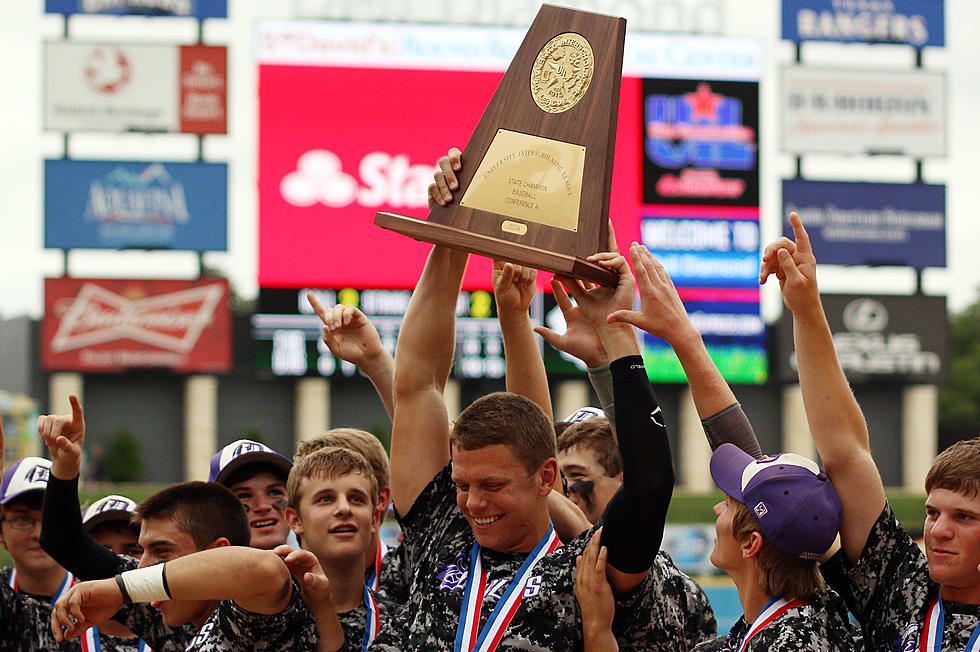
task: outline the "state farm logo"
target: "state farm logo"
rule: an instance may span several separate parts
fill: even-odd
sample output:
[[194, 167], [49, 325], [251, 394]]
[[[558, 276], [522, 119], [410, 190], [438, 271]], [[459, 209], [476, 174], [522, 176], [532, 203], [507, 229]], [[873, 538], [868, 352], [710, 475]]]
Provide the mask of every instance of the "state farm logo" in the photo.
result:
[[87, 82], [95, 90], [101, 93], [110, 94], [119, 90], [128, 83], [131, 73], [131, 65], [121, 49], [115, 47], [101, 46], [92, 49], [84, 62], [84, 71]]
[[412, 208], [425, 206], [427, 202], [427, 190], [437, 166], [411, 163], [406, 154], [393, 155], [381, 152], [370, 152], [361, 159], [358, 168], [359, 179], [343, 171], [340, 158], [331, 151], [318, 149], [309, 151], [299, 157], [296, 170], [286, 175], [280, 183], [281, 196], [290, 204], [300, 207], [307, 207], [319, 203], [332, 208], [340, 208], [355, 203], [367, 207], [387, 206]]
[[120, 295], [92, 283], [85, 283], [74, 299], [63, 299], [55, 304], [55, 313], [62, 318], [50, 345], [52, 352], [59, 353], [123, 339], [129, 339], [178, 353], [188, 353], [194, 348], [202, 332], [212, 321], [215, 312], [225, 293], [223, 284], [216, 283], [181, 291], [135, 299]]

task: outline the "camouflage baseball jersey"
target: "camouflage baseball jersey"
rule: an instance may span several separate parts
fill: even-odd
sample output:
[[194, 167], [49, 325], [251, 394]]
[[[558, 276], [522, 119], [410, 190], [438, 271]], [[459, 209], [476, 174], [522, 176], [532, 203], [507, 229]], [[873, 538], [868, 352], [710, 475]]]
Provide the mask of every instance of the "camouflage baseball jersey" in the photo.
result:
[[[863, 624], [867, 650], [880, 650], [890, 652], [908, 652], [918, 649], [923, 624], [930, 605], [938, 593], [939, 586], [930, 579], [927, 558], [899, 522], [887, 504], [871, 531], [862, 554], [855, 564], [849, 564], [843, 555], [836, 555], [832, 562], [842, 564], [849, 585], [840, 587], [841, 591], [850, 591], [857, 620]], [[971, 605], [942, 600], [945, 613], [942, 648], [944, 652], [962, 652], [980, 620], [980, 605]], [[829, 583], [838, 581], [839, 573], [824, 573]]]
[[6, 652], [45, 651], [51, 650], [79, 652], [82, 648], [78, 639], [60, 643], [55, 640], [51, 626], [51, 603], [43, 597], [14, 591], [8, 583], [13, 568], [7, 567], [0, 570], [0, 638], [0, 651]]
[[[371, 650], [390, 652], [405, 650], [453, 650], [474, 538], [470, 527], [456, 505], [456, 490], [451, 478], [451, 465], [447, 465], [425, 488], [401, 522], [407, 561], [413, 570], [409, 602], [389, 616]], [[526, 585], [522, 601], [499, 644], [497, 650], [582, 650], [581, 615], [574, 593], [575, 557], [584, 551], [594, 528], [542, 558], [534, 567]], [[672, 594], [688, 586], [674, 578], [680, 574], [666, 555], [659, 555], [645, 581], [626, 599], [617, 601], [614, 629], [624, 650], [689, 650], [692, 646], [684, 642], [690, 615], [680, 616], [687, 603], [687, 595]], [[524, 553], [503, 553], [483, 548], [482, 557], [487, 576], [480, 623], [482, 627], [526, 557]]]
[[[812, 595], [803, 605], [790, 608], [754, 634], [749, 640], [744, 652], [855, 652], [853, 627], [847, 621], [846, 609], [840, 597], [832, 589]], [[696, 652], [737, 652], [750, 627], [741, 616], [727, 635], [720, 636], [700, 644], [695, 648]]]
[[315, 651], [318, 637], [314, 619], [302, 600], [298, 584], [293, 579], [293, 588], [289, 603], [284, 610], [276, 614], [259, 614], [246, 611], [230, 600], [222, 601], [187, 646], [186, 650], [198, 652], [233, 651]]
[[378, 593], [390, 603], [395, 604], [403, 604], [409, 600], [409, 585], [411, 581], [411, 574], [405, 556], [405, 550], [404, 545], [400, 544], [388, 550], [382, 561]]

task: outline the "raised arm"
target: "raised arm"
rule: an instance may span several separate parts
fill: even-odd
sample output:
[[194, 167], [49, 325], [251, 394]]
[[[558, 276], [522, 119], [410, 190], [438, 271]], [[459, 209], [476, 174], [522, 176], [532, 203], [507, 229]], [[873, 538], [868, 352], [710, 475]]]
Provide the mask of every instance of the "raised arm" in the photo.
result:
[[62, 566], [83, 580], [111, 577], [120, 569], [120, 558], [84, 531], [78, 496], [78, 482], [81, 460], [81, 452], [85, 437], [85, 423], [82, 405], [76, 396], [70, 395], [71, 414], [39, 416], [37, 423], [38, 431], [48, 448], [52, 461], [49, 481], [43, 497], [40, 543], [43, 549]]
[[615, 249], [615, 239], [610, 227], [610, 251], [589, 258], [611, 268], [620, 275], [616, 288], [595, 287], [587, 288], [582, 282], [563, 279], [576, 301], [596, 327], [610, 359], [615, 397], [618, 441], [623, 462], [623, 486], [608, 504], [603, 516], [602, 544], [608, 547], [607, 577], [618, 594], [629, 594], [646, 576], [658, 549], [673, 488], [674, 478], [669, 444], [660, 409], [646, 375], [635, 331], [631, 325], [608, 321], [609, 314], [633, 307], [634, 280], [626, 260]]
[[525, 396], [539, 405], [550, 419], [554, 419], [547, 377], [540, 349], [532, 328], [529, 312], [530, 305], [534, 297], [537, 271], [532, 268], [493, 260], [493, 287], [504, 346], [506, 365], [506, 387], [507, 391]]
[[755, 457], [761, 456], [761, 449], [751, 426], [738, 404], [734, 394], [708, 353], [701, 336], [691, 320], [669, 275], [661, 263], [657, 261], [645, 246], [632, 242], [630, 253], [641, 299], [640, 310], [621, 310], [610, 315], [610, 321], [631, 324], [668, 342], [675, 352], [684, 369], [698, 414], [704, 424], [709, 443], [713, 450], [725, 442], [732, 442]]
[[809, 428], [828, 474], [841, 500], [844, 513], [840, 532], [842, 547], [852, 561], [860, 557], [871, 529], [886, 504], [884, 488], [877, 468], [872, 458], [866, 422], [838, 361], [830, 328], [823, 311], [816, 279], [817, 264], [802, 222], [796, 213], [790, 213], [795, 242], [784, 237], [768, 245], [764, 252], [760, 274], [760, 284], [774, 274], [779, 281], [785, 305], [793, 313], [793, 331], [800, 385]]
[[383, 347], [379, 333], [372, 323], [356, 306], [339, 304], [328, 309], [323, 306], [313, 293], [308, 293], [307, 298], [323, 324], [323, 341], [328, 347], [334, 357], [355, 365], [371, 381], [383, 403], [389, 418], [393, 418], [394, 410], [393, 382], [394, 374], [394, 360], [390, 353]]
[[[455, 340], [455, 309], [468, 254], [436, 245], [431, 251], [405, 314], [396, 349], [394, 389], [395, 403], [391, 447], [391, 471], [393, 503], [400, 514], [407, 514], [424, 487], [450, 460], [449, 420], [443, 394], [452, 365]], [[441, 197], [440, 185], [445, 185], [445, 169], [460, 169], [460, 150], [452, 149], [449, 156], [440, 160], [441, 172], [437, 173], [437, 183], [430, 185], [430, 198]]]
[[[52, 613], [52, 624], [56, 637], [73, 638], [81, 634], [84, 630], [109, 618], [124, 605], [123, 585], [127, 590], [127, 597], [133, 602], [150, 602], [170, 600], [232, 600], [246, 611], [262, 614], [277, 614], [288, 606], [292, 592], [290, 572], [283, 560], [273, 552], [244, 547], [221, 546], [173, 559], [165, 563], [124, 572], [117, 578], [83, 582], [72, 587], [57, 602]], [[243, 582], [242, 577], [248, 577], [249, 581]]]

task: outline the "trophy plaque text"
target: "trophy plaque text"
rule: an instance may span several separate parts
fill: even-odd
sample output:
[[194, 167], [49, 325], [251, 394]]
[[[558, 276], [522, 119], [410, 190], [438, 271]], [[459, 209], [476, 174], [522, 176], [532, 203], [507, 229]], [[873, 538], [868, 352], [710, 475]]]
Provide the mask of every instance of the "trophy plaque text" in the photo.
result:
[[547, 5], [543, 5], [466, 146], [453, 202], [445, 207], [434, 205], [426, 220], [380, 212], [374, 223], [418, 239], [608, 285], [615, 285], [617, 277], [613, 271], [584, 259], [607, 248], [608, 212], [625, 32], [625, 19]]

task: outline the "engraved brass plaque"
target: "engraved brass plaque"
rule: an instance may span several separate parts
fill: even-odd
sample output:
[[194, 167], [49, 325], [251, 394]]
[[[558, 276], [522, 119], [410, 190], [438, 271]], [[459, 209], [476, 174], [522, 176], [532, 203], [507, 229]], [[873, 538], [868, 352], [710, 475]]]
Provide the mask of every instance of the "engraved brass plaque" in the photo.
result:
[[462, 197], [461, 205], [518, 219], [572, 231], [577, 231], [586, 147], [508, 130], [498, 129], [470, 184]]
[[591, 83], [595, 64], [593, 51], [589, 42], [582, 36], [573, 32], [566, 32], [551, 39], [540, 50], [533, 65], [530, 78], [530, 86], [532, 97], [539, 108], [550, 113], [561, 113], [573, 107], [586, 93]]
[[502, 231], [519, 235], [525, 235], [527, 232], [527, 224], [517, 222], [510, 220], [504, 220], [500, 225]]

